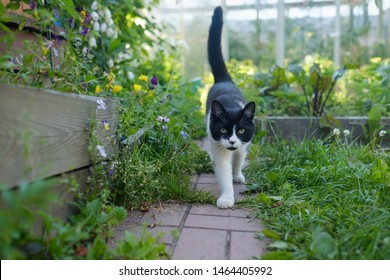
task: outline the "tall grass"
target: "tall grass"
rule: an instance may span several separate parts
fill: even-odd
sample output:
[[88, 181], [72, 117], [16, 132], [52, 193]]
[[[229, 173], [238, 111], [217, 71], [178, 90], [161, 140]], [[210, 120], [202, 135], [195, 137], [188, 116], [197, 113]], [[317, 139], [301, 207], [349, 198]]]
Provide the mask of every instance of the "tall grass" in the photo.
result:
[[250, 189], [258, 193], [255, 198], [247, 200], [247, 204], [255, 210], [255, 215], [264, 221], [267, 229], [260, 234], [260, 238], [267, 237], [271, 239], [265, 258], [298, 259], [390, 259], [390, 160], [389, 153], [382, 150], [373, 153], [368, 147], [349, 146], [340, 142], [325, 143], [317, 140], [294, 143], [280, 142], [259, 146], [255, 146], [251, 154], [250, 165], [247, 171], [251, 182]]

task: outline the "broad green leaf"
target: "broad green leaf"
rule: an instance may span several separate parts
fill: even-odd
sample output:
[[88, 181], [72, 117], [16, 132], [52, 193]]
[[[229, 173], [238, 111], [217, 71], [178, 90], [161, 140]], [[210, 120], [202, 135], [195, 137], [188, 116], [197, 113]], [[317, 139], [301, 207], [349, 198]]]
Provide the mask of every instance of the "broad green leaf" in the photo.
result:
[[263, 193], [259, 193], [261, 194], [258, 194], [257, 198], [259, 201], [264, 203], [270, 205], [272, 204], [272, 200], [265, 194]]
[[317, 88], [319, 84], [319, 82], [321, 78], [321, 72], [318, 64], [313, 64], [313, 65], [310, 69], [310, 84], [313, 88]]
[[338, 244], [336, 240], [328, 233], [326, 231], [322, 231], [318, 232], [318, 231], [313, 235], [311, 245], [310, 243], [310, 248], [314, 254], [316, 258], [321, 259], [333, 259], [337, 256], [338, 252]]
[[332, 76], [332, 81], [336, 81], [340, 79], [345, 74], [347, 70], [345, 68], [341, 68], [337, 70], [337, 72], [336, 70]]
[[267, 229], [263, 229], [262, 232], [263, 233], [265, 237], [271, 238], [275, 240], [280, 240], [280, 238], [278, 234], [274, 231]]
[[271, 83], [271, 87], [275, 87], [276, 88], [286, 83], [287, 83], [287, 79], [285, 71], [285, 69], [277, 65], [274, 65], [271, 69], [272, 78]]
[[20, 7], [20, 3], [16, 2], [17, 3], [8, 3], [6, 6], [7, 9], [14, 10], [18, 10]]
[[278, 240], [268, 245], [269, 248], [273, 248], [283, 250], [288, 249], [290, 247], [288, 243], [280, 240]]
[[285, 251], [280, 251], [276, 252], [269, 252], [265, 254], [262, 256], [262, 260], [294, 260], [294, 259], [293, 255], [289, 252]]
[[306, 78], [304, 69], [299, 65], [297, 64], [290, 64], [288, 67], [288, 71], [294, 76], [295, 80], [296, 81], [301, 85], [303, 85], [305, 82], [305, 78]]

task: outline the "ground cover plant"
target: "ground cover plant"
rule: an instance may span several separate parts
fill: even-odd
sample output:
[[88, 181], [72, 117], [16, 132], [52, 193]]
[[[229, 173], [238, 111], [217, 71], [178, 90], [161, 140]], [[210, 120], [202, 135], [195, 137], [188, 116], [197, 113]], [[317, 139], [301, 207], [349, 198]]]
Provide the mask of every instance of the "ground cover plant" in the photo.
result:
[[[255, 216], [264, 221], [267, 228], [260, 233], [259, 238], [269, 238], [268, 252], [262, 258], [269, 259], [390, 259], [390, 156], [388, 150], [378, 149], [372, 150], [370, 146], [355, 146], [347, 142], [348, 138], [336, 130], [335, 135], [325, 141], [321, 140], [309, 140], [299, 143], [291, 143], [281, 140], [271, 144], [257, 145], [252, 151], [248, 173], [250, 180], [250, 189], [257, 194], [254, 198], [247, 201], [247, 205], [253, 209]], [[380, 133], [384, 138], [386, 133]]]

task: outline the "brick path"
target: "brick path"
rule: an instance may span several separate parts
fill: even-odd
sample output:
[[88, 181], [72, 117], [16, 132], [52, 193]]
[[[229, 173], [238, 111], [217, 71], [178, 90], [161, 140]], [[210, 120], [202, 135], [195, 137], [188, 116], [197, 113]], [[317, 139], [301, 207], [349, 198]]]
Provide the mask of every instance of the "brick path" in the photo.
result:
[[[160, 232], [164, 232], [164, 236], [162, 240], [167, 246], [171, 259], [183, 260], [188, 259], [194, 260], [211, 259], [223, 260], [236, 259], [242, 260], [260, 257], [264, 251], [265, 243], [254, 237], [263, 227], [259, 221], [249, 217], [249, 212], [244, 209], [236, 207], [229, 209], [221, 210], [214, 205], [192, 204], [165, 203], [151, 208], [148, 212], [144, 213], [140, 211], [131, 211], [128, 218], [116, 229], [116, 234], [114, 239], [119, 240], [123, 235], [124, 230], [129, 230], [133, 232], [137, 235], [141, 234], [143, 228], [147, 228], [153, 236], [158, 236]], [[214, 174], [200, 174], [192, 178], [193, 188], [206, 190], [218, 197], [219, 191], [216, 184]], [[241, 192], [245, 190], [245, 186], [235, 184], [235, 196], [236, 200], [242, 198]], [[202, 148], [203, 142], [199, 143]]]

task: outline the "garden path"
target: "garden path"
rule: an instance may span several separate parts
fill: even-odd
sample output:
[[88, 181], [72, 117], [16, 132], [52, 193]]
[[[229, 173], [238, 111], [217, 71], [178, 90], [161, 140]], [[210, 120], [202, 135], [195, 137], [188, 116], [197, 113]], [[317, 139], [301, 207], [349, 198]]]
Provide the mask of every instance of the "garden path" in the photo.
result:
[[[188, 259], [195, 260], [209, 260], [213, 259], [222, 260], [242, 260], [260, 257], [264, 251], [265, 243], [254, 237], [263, 227], [260, 221], [249, 217], [249, 210], [236, 206], [231, 209], [222, 210], [213, 205], [178, 203], [170, 203], [157, 204], [146, 212], [136, 211], [131, 211], [127, 219], [115, 229], [114, 241], [122, 238], [125, 230], [129, 230], [137, 235], [141, 235], [145, 226], [154, 237], [164, 232], [162, 240], [166, 246], [171, 259], [182, 260]], [[201, 174], [193, 176], [192, 183], [194, 188], [208, 191], [217, 196], [219, 193], [214, 174]], [[235, 198], [243, 198], [242, 192], [246, 190], [245, 185], [235, 184]], [[207, 151], [206, 141], [199, 141], [198, 145]]]

